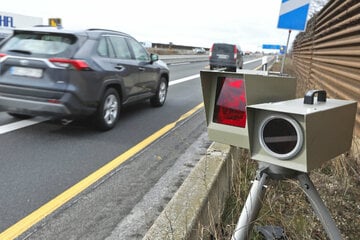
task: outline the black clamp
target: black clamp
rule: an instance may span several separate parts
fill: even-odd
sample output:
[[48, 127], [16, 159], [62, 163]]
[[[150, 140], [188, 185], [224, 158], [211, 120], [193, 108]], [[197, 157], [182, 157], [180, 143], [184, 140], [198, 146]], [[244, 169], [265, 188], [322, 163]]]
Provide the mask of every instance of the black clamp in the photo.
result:
[[278, 226], [255, 226], [255, 230], [261, 234], [265, 239], [266, 240], [288, 240], [288, 238], [283, 230], [284, 229]]

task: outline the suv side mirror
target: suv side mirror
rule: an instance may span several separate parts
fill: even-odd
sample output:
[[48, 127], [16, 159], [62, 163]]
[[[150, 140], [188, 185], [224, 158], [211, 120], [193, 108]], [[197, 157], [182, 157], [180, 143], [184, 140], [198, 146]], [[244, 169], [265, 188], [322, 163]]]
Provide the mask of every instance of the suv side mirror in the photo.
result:
[[156, 54], [151, 53], [150, 55], [151, 61], [151, 63], [155, 62], [159, 60], [159, 56]]

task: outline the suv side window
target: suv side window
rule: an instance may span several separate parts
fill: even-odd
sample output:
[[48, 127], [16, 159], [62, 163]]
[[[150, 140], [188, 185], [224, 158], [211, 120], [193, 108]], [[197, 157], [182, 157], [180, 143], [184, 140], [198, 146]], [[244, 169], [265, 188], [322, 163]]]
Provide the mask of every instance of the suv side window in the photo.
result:
[[113, 46], [115, 52], [116, 58], [123, 59], [131, 59], [131, 54], [126, 41], [125, 38], [118, 36], [111, 36], [110, 39]]
[[132, 47], [135, 57], [136, 60], [141, 61], [145, 61], [149, 62], [150, 60], [149, 56], [147, 52], [143, 47], [141, 44], [134, 40], [130, 38], [128, 40], [131, 47]]
[[109, 42], [109, 39], [106, 37], [101, 37], [100, 41], [99, 39], [99, 44], [97, 50], [98, 54], [103, 57], [114, 58], [115, 58], [115, 54], [114, 51]]
[[114, 58], [115, 56], [115, 55], [111, 47], [109, 47], [108, 39], [106, 37], [102, 37], [99, 41], [99, 46], [98, 44], [97, 50], [98, 54], [103, 57], [107, 57]]

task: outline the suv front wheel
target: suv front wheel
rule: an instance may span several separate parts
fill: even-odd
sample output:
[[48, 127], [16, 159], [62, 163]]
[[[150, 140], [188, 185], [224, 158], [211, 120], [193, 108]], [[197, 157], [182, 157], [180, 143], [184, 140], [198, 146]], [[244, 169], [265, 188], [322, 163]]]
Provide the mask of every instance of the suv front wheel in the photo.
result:
[[114, 88], [110, 88], [105, 91], [105, 93], [102, 98], [98, 109], [94, 117], [95, 123], [99, 129], [104, 131], [112, 129], [116, 124], [119, 118], [121, 106], [121, 101], [118, 93]]
[[151, 105], [155, 107], [159, 107], [163, 105], [165, 102], [167, 95], [168, 87], [167, 82], [165, 78], [166, 77], [161, 77], [156, 93], [156, 95], [150, 99], [150, 101]]

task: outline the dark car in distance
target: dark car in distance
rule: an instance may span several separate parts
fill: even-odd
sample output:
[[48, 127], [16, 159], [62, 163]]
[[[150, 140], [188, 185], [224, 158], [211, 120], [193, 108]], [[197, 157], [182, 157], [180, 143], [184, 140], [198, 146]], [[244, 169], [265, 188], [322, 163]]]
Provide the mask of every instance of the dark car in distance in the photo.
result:
[[211, 48], [209, 54], [209, 62], [210, 68], [211, 70], [216, 69], [224, 69], [228, 71], [235, 72], [238, 68], [241, 69], [243, 68], [243, 54], [239, 45], [234, 44], [220, 43], [214, 43]]
[[163, 105], [166, 99], [169, 79], [169, 70], [165, 63], [159, 60], [157, 55], [148, 53], [141, 44], [128, 34], [116, 31], [100, 29], [90, 29], [77, 31], [46, 27], [38, 27], [26, 29], [15, 29], [13, 35], [1, 43], [0, 48], [0, 110], [8, 112], [12, 116], [20, 118], [32, 116], [46, 116], [67, 119], [85, 118], [93, 120], [99, 129], [106, 130], [113, 128], [119, 118], [121, 107], [132, 102], [150, 99], [151, 105], [157, 107]]

